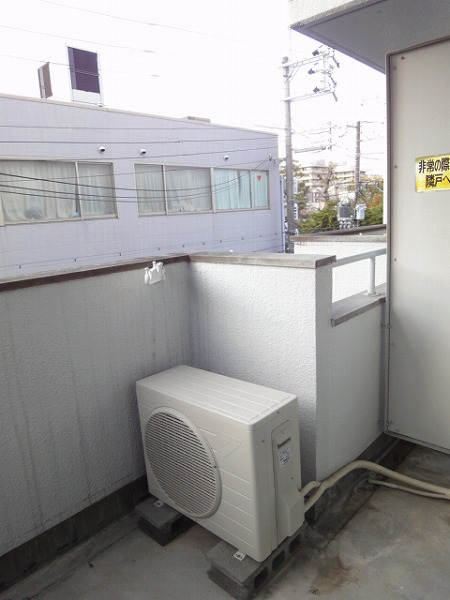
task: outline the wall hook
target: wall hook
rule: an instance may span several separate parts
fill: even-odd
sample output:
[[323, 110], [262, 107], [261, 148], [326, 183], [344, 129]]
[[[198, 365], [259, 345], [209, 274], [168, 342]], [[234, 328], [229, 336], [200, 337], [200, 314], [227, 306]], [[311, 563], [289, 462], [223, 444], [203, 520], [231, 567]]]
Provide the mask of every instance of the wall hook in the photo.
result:
[[144, 281], [146, 285], [150, 285], [166, 279], [166, 275], [165, 268], [162, 262], [153, 261], [153, 265], [151, 268], [146, 266], [145, 270]]

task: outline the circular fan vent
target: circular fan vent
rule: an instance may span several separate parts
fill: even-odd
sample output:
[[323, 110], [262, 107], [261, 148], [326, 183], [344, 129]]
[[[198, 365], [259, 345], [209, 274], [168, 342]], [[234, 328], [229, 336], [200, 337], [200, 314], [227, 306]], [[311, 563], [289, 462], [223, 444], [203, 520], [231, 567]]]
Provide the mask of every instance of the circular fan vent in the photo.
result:
[[145, 430], [145, 448], [151, 469], [160, 486], [174, 507], [181, 512], [193, 518], [204, 518], [214, 513], [217, 509], [220, 499], [220, 484], [218, 468], [211, 450], [198, 429], [182, 413], [165, 407], [154, 411], [147, 422]]

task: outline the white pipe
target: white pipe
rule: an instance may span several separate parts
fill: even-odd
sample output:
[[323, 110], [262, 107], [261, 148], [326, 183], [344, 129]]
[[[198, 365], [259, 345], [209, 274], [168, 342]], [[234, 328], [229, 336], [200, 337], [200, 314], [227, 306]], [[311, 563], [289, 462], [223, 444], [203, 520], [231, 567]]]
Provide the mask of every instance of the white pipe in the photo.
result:
[[375, 286], [375, 257], [373, 256], [369, 258], [369, 282], [367, 295], [372, 296], [376, 295]]
[[321, 484], [321, 482], [316, 481], [312, 481], [307, 484], [300, 490], [299, 489], [300, 494], [304, 497], [313, 489], [318, 488]]
[[[424, 482], [396, 472], [369, 461], [359, 460], [348, 464], [339, 470], [321, 483], [317, 490], [308, 500], [305, 504], [305, 513], [316, 503], [326, 490], [333, 486], [336, 482], [352, 471], [358, 469], [365, 469], [376, 472], [382, 475], [401, 482], [416, 488], [429, 492], [439, 494], [442, 498], [450, 500], [450, 489]], [[310, 483], [300, 490], [300, 495], [305, 496], [304, 490], [310, 487], [306, 493], [311, 490]]]
[[403, 491], [421, 496], [434, 498], [439, 499], [447, 499], [441, 494], [439, 494], [417, 490], [396, 484], [380, 480], [372, 479], [368, 479], [369, 483], [381, 486], [392, 489]]

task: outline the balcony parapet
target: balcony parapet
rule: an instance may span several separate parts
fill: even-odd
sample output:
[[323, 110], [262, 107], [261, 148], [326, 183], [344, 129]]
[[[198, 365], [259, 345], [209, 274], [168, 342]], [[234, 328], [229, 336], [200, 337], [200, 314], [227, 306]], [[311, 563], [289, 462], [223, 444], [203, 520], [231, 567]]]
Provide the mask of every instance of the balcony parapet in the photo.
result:
[[337, 258], [333, 255], [322, 255], [316, 254], [306, 255], [301, 255], [270, 253], [265, 254], [253, 253], [246, 254], [222, 253], [198, 253], [189, 255], [190, 262], [198, 262], [222, 264], [235, 264], [259, 266], [287, 267], [293, 268], [316, 269], [333, 263]]
[[151, 265], [153, 260], [157, 260], [162, 262], [166, 265], [181, 262], [186, 262], [190, 259], [187, 255], [163, 256], [134, 259], [128, 262], [115, 262], [94, 266], [83, 265], [76, 268], [65, 269], [49, 272], [27, 273], [22, 276], [17, 276], [0, 279], [0, 292], [45, 285], [60, 283], [68, 281], [125, 272], [144, 268]]

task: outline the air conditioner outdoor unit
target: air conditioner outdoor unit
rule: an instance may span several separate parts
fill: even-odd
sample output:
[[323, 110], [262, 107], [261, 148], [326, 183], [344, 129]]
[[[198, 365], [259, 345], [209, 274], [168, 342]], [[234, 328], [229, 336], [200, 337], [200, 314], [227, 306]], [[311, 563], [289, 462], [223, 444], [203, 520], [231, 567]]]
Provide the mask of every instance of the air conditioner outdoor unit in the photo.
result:
[[257, 561], [262, 561], [287, 537], [294, 534], [302, 525], [304, 518], [304, 502], [298, 491], [301, 483], [297, 401], [294, 395], [186, 366], [179, 366], [137, 381], [137, 394], [149, 490], [151, 494], [201, 525]]

